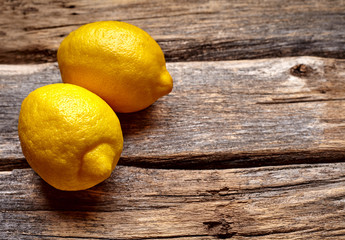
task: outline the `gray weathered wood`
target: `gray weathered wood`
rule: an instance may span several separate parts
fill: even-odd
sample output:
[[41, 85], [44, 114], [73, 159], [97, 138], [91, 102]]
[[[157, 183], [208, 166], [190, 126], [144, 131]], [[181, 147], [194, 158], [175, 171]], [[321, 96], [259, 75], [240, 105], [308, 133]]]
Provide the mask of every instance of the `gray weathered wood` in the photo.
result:
[[[345, 147], [345, 61], [341, 60], [310, 57], [293, 57], [287, 58], [239, 61], [168, 63], [167, 67], [174, 79], [174, 88], [172, 93], [162, 98], [146, 110], [130, 114], [119, 114], [125, 139], [124, 148], [120, 164], [164, 168], [219, 168], [317, 162], [327, 162], [344, 161]], [[44, 64], [42, 65], [1, 65], [0, 70], [0, 102], [1, 106], [0, 119], [0, 157], [2, 170], [27, 167], [21, 152], [17, 135], [17, 122], [21, 101], [31, 91], [40, 86], [61, 81], [57, 64]]]
[[[30, 169], [21, 152], [17, 134], [17, 120], [21, 102], [28, 93], [40, 86], [61, 81], [56, 63], [37, 65], [0, 65], [0, 239], [114, 239], [118, 240], [161, 239], [209, 240], [224, 239], [252, 240], [277, 239], [327, 239], [336, 240], [345, 239], [345, 59], [345, 7], [345, 0], [277, 1], [228, 0], [165, 1], [151, 0], [92, 1], [38, 0], [0, 0], [0, 63], [43, 63], [56, 61], [56, 51], [62, 39], [70, 32], [85, 23], [102, 20], [120, 20], [139, 26], [151, 34], [161, 46], [168, 62], [168, 68], [175, 81], [174, 91], [144, 111], [131, 114], [119, 114], [125, 138], [124, 153], [110, 179], [88, 190], [79, 192], [64, 192], [56, 190], [47, 184]], [[327, 58], [307, 57], [273, 58], [310, 55]], [[239, 59], [262, 59], [241, 61], [218, 61]], [[188, 62], [188, 61], [216, 61], [220, 62]], [[262, 165], [282, 165], [260, 167]]]
[[16, 0], [8, 1], [2, 0], [0, 15], [1, 28], [0, 33], [0, 63], [39, 62], [56, 61], [56, 51], [61, 41], [67, 34], [81, 25], [94, 21], [107, 20], [117, 20], [129, 22], [147, 31], [158, 41], [165, 53], [168, 61], [223, 60], [246, 59], [289, 56], [313, 55], [317, 56], [339, 58], [345, 58], [345, 4], [344, 0], [330, 1], [332, 0], [288, 1], [271, 0], [267, 1], [254, 1], [250, 0], [242, 1], [234, 0], [188, 1], [184, 0], [174, 1], [147, 0], [105, 1], [90, 1], [86, 0], [76, 1]]
[[80, 192], [62, 192], [54, 189], [41, 180], [30, 168], [0, 173], [0, 199], [1, 239], [166, 239], [252, 239], [256, 240], [271, 239], [332, 239], [337, 240], [345, 238], [345, 163], [304, 165], [224, 170], [177, 170], [145, 169], [133, 167], [117, 167], [110, 178], [94, 188]]

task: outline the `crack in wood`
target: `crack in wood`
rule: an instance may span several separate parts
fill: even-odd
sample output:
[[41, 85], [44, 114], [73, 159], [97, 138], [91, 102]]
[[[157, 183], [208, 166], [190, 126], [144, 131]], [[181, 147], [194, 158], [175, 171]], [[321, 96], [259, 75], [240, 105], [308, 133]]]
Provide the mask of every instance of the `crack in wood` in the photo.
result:
[[28, 32], [33, 31], [41, 30], [52, 29], [67, 27], [74, 26], [80, 26], [84, 24], [65, 24], [63, 25], [56, 25], [52, 26], [36, 27], [30, 26], [23, 28], [23, 30]]
[[[40, 237], [48, 238], [46, 237], [53, 238], [57, 238], [66, 239], [70, 238], [75, 239], [81, 239], [100, 240], [106, 239], [109, 240], [155, 240], [174, 239], [194, 238], [207, 237], [211, 235], [197, 235], [199, 234], [191, 235], [180, 235], [162, 236], [158, 236], [142, 237], [138, 238], [138, 237], [125, 238], [97, 237], [92, 237], [88, 236], [86, 237], [71, 235], [66, 236], [62, 235], [55, 235], [35, 234], [27, 234], [23, 233], [19, 235], [25, 236]], [[221, 236], [219, 238], [223, 239], [225, 238]]]
[[300, 103], [317, 102], [322, 102], [339, 101], [344, 101], [345, 99], [345, 98], [330, 98], [324, 99], [326, 98], [312, 99], [303, 99], [308, 97], [306, 97], [302, 98], [298, 98], [300, 99], [292, 98], [282, 98], [278, 100], [274, 99], [271, 100], [273, 101], [260, 101], [255, 103], [258, 104], [263, 104], [261, 105], [270, 104], [289, 104]]
[[[167, 15], [152, 16], [136, 18], [128, 18], [121, 20], [124, 21], [142, 20], [153, 19], [169, 18], [174, 17], [180, 17], [194, 15], [204, 15], [211, 14], [209, 15], [216, 14], [218, 13], [215, 11], [206, 11], [204, 12], [191, 12], [179, 14]], [[171, 40], [176, 42], [177, 38], [175, 38]]]
[[[277, 152], [269, 151], [251, 152], [233, 153], [231, 152], [202, 154], [196, 153], [192, 155], [176, 154], [168, 156], [136, 157], [121, 156], [118, 165], [121, 166], [130, 166], [143, 168], [162, 169], [179, 169], [183, 170], [192, 169], [221, 169], [251, 167], [289, 165], [293, 164], [312, 163], [329, 163], [344, 162], [345, 151], [330, 149], [325, 149], [318, 151], [311, 152], [309, 151], [283, 151]], [[21, 169], [30, 168], [30, 167], [24, 157], [16, 158], [1, 158], [0, 167], [0, 171], [10, 171], [14, 169]]]
[[296, 232], [300, 232], [305, 231], [310, 229], [309, 227], [305, 226], [303, 227], [294, 227], [283, 229], [278, 229], [267, 231], [258, 231], [251, 233], [238, 233], [239, 236], [250, 237], [261, 237], [271, 235], [282, 234]]

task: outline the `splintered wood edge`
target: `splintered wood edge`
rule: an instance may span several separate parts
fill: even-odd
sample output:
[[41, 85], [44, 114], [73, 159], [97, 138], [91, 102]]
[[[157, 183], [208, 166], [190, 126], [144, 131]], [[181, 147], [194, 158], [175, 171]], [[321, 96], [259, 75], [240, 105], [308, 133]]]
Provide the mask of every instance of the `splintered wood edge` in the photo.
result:
[[[120, 164], [125, 165], [158, 168], [221, 168], [292, 164], [299, 163], [338, 162], [344, 160], [345, 150], [345, 122], [343, 114], [345, 110], [345, 60], [310, 57], [291, 57], [293, 58], [235, 61], [209, 62], [167, 63], [167, 67], [174, 80], [173, 92], [157, 101], [154, 105], [140, 112], [128, 114], [118, 114], [122, 127], [125, 143]], [[1, 65], [0, 82], [2, 90], [0, 97], [2, 111], [0, 115], [4, 121], [0, 122], [1, 131], [0, 158], [2, 160], [0, 169], [5, 170], [28, 167], [21, 152], [17, 131], [18, 116], [22, 100], [33, 90], [44, 85], [61, 82], [58, 66], [54, 64], [15, 66]]]
[[147, 169], [132, 167], [118, 166], [108, 180], [90, 189], [79, 192], [64, 192], [56, 190], [44, 182], [30, 169], [15, 170], [4, 175], [0, 174], [1, 209], [0, 214], [2, 221], [0, 235], [1, 239], [15, 238], [26, 239], [56, 238], [121, 239], [246, 239], [338, 239], [345, 237], [345, 191], [345, 163], [336, 163], [332, 164], [300, 165], [240, 169], [212, 170], [175, 170]]
[[259, 58], [311, 55], [323, 57], [345, 58], [345, 35], [343, 14], [345, 10], [345, 4], [341, 1], [335, 2], [316, 0], [296, 4], [288, 2], [268, 1], [257, 3], [250, 1], [183, 1], [179, 4], [170, 1], [162, 2], [158, 0], [149, 1], [145, 0], [133, 1], [106, 1], [95, 5], [86, 0], [82, 0], [72, 4], [59, 1], [48, 2], [43, 0], [39, 0], [34, 2], [26, 0], [4, 1], [0, 18], [2, 25], [0, 32], [0, 38], [2, 43], [0, 47], [0, 63], [38, 63], [56, 61], [56, 54], [59, 44], [70, 32], [87, 23], [103, 20], [118, 20], [133, 24], [145, 30], [160, 44], [168, 61], [204, 61], [250, 59]]

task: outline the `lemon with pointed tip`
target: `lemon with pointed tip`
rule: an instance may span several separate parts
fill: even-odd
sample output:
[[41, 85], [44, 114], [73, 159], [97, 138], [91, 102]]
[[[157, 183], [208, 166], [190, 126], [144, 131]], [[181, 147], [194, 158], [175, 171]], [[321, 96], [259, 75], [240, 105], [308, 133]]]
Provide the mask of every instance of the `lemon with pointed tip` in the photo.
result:
[[166, 67], [164, 55], [160, 47], [154, 39], [145, 31], [137, 27], [127, 23], [115, 21], [103, 21], [86, 24], [80, 27], [68, 35], [60, 44], [57, 55], [58, 62], [63, 82], [75, 84], [83, 87], [95, 93], [105, 100], [116, 112], [133, 112], [141, 110], [151, 105], [159, 98], [169, 93], [172, 89], [173, 85], [173, 81]]
[[93, 93], [79, 86], [60, 83], [40, 87], [29, 94], [22, 103], [18, 124], [18, 131], [23, 153], [33, 170], [48, 183], [57, 189], [70, 191], [83, 190], [93, 186], [108, 178], [119, 160], [123, 146], [123, 138], [120, 123], [115, 113], [105, 101]]

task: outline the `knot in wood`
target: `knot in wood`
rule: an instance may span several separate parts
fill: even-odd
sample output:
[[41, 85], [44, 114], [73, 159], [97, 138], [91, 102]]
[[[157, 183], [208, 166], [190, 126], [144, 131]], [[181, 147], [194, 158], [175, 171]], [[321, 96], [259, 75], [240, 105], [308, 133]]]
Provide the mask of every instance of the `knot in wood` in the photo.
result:
[[298, 64], [296, 65], [291, 68], [290, 69], [290, 73], [295, 76], [300, 77], [305, 77], [309, 75], [311, 72], [312, 74], [313, 69], [309, 66], [304, 64]]
[[221, 219], [217, 221], [215, 221], [203, 222], [204, 225], [206, 225], [208, 232], [209, 230], [210, 235], [215, 236], [220, 239], [225, 239], [233, 237], [233, 236], [237, 233], [231, 230], [232, 229], [229, 222], [228, 223], [225, 219]]

